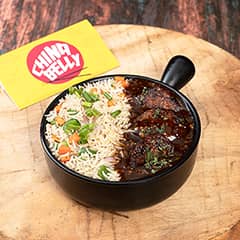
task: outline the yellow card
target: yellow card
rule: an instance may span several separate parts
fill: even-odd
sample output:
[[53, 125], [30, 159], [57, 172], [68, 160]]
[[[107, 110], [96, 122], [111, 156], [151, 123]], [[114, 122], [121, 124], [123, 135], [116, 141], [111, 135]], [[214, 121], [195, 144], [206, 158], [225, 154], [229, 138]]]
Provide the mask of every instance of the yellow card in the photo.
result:
[[96, 76], [116, 67], [119, 66], [118, 61], [107, 47], [93, 26], [86, 20], [78, 23], [59, 31], [42, 38], [10, 52], [0, 56], [0, 81], [9, 95], [20, 109], [28, 106], [67, 88], [77, 83]]

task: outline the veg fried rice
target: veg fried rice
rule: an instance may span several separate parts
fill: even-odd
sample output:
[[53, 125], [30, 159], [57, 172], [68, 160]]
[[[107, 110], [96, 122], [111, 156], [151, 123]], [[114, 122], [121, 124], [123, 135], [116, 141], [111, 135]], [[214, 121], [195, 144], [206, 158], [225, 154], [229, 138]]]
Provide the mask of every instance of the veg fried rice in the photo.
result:
[[126, 97], [123, 91], [128, 83], [121, 77], [114, 78], [108, 78], [102, 81], [86, 84], [82, 87], [73, 87], [69, 88], [68, 93], [59, 102], [55, 107], [46, 117], [47, 121], [46, 130], [46, 137], [49, 143], [49, 147], [55, 157], [69, 168], [79, 173], [90, 177], [104, 180], [115, 181], [121, 180], [118, 172], [113, 169], [116, 162], [114, 156], [117, 149], [121, 148], [121, 139], [123, 139], [123, 135], [127, 130], [129, 126], [130, 106]]

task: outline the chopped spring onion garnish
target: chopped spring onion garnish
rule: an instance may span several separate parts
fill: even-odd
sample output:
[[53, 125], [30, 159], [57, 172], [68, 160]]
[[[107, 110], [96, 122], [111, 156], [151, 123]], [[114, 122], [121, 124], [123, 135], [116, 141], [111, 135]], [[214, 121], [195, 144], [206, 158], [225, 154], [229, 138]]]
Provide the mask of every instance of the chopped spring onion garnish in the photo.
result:
[[85, 108], [91, 108], [93, 104], [93, 103], [85, 101], [86, 102], [82, 102], [82, 106]]
[[96, 117], [102, 114], [96, 109], [94, 108], [87, 108], [85, 111], [87, 116], [90, 117], [95, 116]]
[[78, 130], [81, 126], [80, 122], [76, 119], [73, 118], [69, 120], [64, 123], [63, 128], [64, 132], [68, 134], [75, 131], [76, 130]]
[[152, 158], [152, 152], [150, 151], [146, 151], [146, 162], [149, 162]]
[[103, 92], [105, 93], [103, 94], [108, 100], [112, 100], [112, 96], [107, 92]]
[[117, 110], [110, 113], [110, 115], [114, 118], [116, 118], [121, 112], [121, 110]]
[[70, 94], [74, 94], [79, 97], [81, 97], [81, 96], [83, 89], [84, 88], [71, 87], [68, 89], [69, 93]]
[[73, 115], [77, 115], [75, 114], [79, 113], [79, 111], [71, 109], [67, 110], [68, 114], [72, 116]]
[[82, 93], [82, 97], [88, 102], [92, 102], [91, 96], [90, 95], [87, 91], [83, 91]]
[[62, 145], [67, 146], [68, 146], [68, 144], [66, 140], [63, 140], [62, 143]]
[[92, 123], [88, 124], [86, 124], [81, 127], [79, 131], [80, 140], [80, 144], [86, 144], [88, 141], [88, 137], [89, 133], [93, 131], [94, 127], [94, 124]]
[[84, 91], [82, 92], [82, 96], [87, 102], [91, 102], [89, 103], [95, 102], [99, 100], [99, 96], [97, 94], [86, 92], [88, 91]]
[[98, 176], [103, 180], [107, 180], [107, 177], [106, 177], [110, 172], [107, 166], [103, 165], [101, 165], [98, 170]]
[[92, 149], [84, 147], [83, 147], [79, 150], [78, 154], [79, 156], [84, 153], [87, 153], [90, 154], [88, 153], [95, 154], [97, 153], [97, 150]]

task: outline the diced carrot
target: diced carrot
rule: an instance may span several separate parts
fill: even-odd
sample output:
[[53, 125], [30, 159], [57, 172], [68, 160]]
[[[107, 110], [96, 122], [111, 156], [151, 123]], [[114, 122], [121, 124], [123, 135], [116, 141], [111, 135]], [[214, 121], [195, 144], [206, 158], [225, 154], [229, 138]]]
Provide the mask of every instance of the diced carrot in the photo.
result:
[[62, 155], [63, 154], [67, 154], [65, 153], [71, 152], [71, 151], [70, 147], [65, 145], [61, 145], [58, 150], [58, 154]]
[[55, 109], [56, 113], [59, 113], [61, 108], [62, 104], [59, 104], [55, 106]]
[[70, 145], [72, 142], [75, 142], [77, 145], [80, 139], [80, 137], [77, 132], [74, 132], [69, 138]]
[[96, 94], [97, 92], [97, 88], [94, 87], [90, 89], [90, 92]]
[[53, 136], [51, 136], [54, 141], [58, 143], [60, 142], [60, 138], [57, 136], [53, 134], [51, 135]]
[[100, 91], [101, 92], [99, 93], [104, 94], [105, 90], [104, 92], [101, 88]]
[[108, 107], [114, 106], [115, 105], [115, 101], [112, 99], [113, 100], [109, 100], [107, 103]]
[[126, 80], [123, 80], [121, 83], [122, 87], [124, 88], [128, 87], [129, 84], [128, 83]]
[[62, 118], [58, 116], [56, 116], [55, 120], [58, 125], [61, 126], [65, 123], [65, 120]]
[[122, 92], [118, 94], [118, 96], [123, 97], [126, 95], [124, 94], [126, 93]]
[[65, 163], [70, 160], [70, 156], [68, 155], [69, 156], [64, 156], [60, 158], [60, 161], [63, 163]]
[[115, 76], [114, 79], [116, 82], [123, 82], [121, 81], [125, 80], [123, 76]]
[[119, 82], [122, 86], [122, 87], [126, 88], [128, 86], [128, 82], [126, 81], [124, 77], [120, 76], [115, 76], [114, 78], [116, 82]]

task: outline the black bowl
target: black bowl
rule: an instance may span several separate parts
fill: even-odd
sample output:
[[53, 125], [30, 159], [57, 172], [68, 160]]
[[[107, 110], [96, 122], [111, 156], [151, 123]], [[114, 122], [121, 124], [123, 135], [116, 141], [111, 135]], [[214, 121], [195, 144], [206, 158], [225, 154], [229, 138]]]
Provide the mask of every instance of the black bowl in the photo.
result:
[[[129, 210], [143, 208], [159, 202], [167, 198], [177, 191], [184, 183], [190, 174], [194, 166], [201, 129], [200, 121], [197, 112], [191, 102], [181, 93], [178, 90], [188, 82], [193, 77], [195, 70], [193, 63], [187, 58], [183, 56], [176, 56], [170, 60], [161, 81], [142, 76], [123, 74], [117, 74], [117, 76], [122, 76], [141, 79], [159, 84], [169, 89], [184, 102], [187, 108], [191, 112], [194, 122], [194, 128], [193, 139], [188, 149], [180, 160], [172, 167], [166, 169], [152, 176], [136, 180], [120, 182], [113, 182], [95, 179], [82, 175], [68, 168], [54, 157], [49, 148], [45, 137], [46, 123], [47, 123], [45, 115], [49, 113], [57, 104], [59, 100], [67, 94], [69, 90], [66, 90], [56, 97], [50, 104], [43, 115], [41, 123], [40, 132], [41, 143], [43, 148], [50, 171], [53, 177], [65, 192], [69, 194], [71, 198], [85, 205], [110, 210]], [[88, 80], [75, 86], [80, 86], [87, 82], [93, 82], [100, 81], [108, 77], [113, 77], [115, 75], [103, 76]]]

